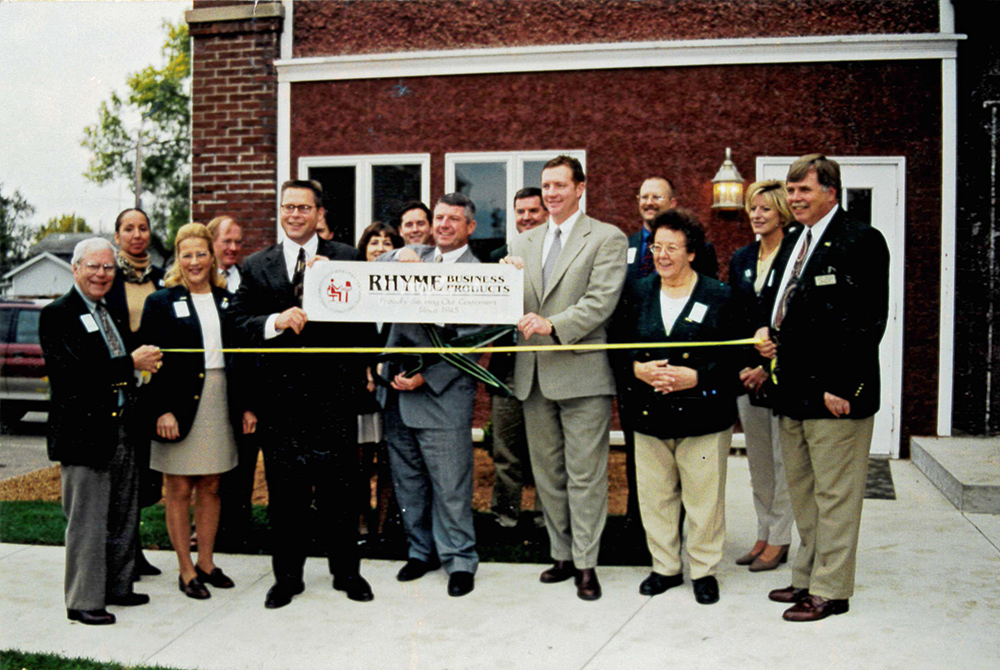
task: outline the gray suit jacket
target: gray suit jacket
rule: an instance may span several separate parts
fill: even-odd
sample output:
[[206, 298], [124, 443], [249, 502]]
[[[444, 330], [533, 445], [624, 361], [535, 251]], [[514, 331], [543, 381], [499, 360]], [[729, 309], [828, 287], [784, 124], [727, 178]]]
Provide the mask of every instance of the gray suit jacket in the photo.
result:
[[[440, 361], [421, 371], [425, 383], [413, 391], [399, 392], [379, 387], [378, 398], [383, 408], [393, 395], [397, 397], [400, 414], [405, 425], [411, 428], [427, 428], [470, 429], [473, 416], [473, 406], [476, 389], [476, 380], [447, 363]], [[421, 324], [398, 323], [390, 327], [386, 347], [404, 347], [433, 346]], [[446, 341], [456, 336], [464, 336], [481, 330], [484, 326], [448, 325], [437, 327]], [[436, 250], [435, 246], [421, 245], [411, 245], [406, 247], [417, 252], [423, 262], [433, 262]], [[479, 263], [470, 248], [456, 262], [465, 263]], [[388, 368], [383, 370], [383, 377], [390, 379], [399, 373], [399, 369], [393, 369], [393, 364], [387, 364]], [[394, 250], [379, 257], [376, 262], [395, 260], [399, 250]], [[477, 360], [478, 356], [469, 355], [470, 360]]]
[[[627, 238], [617, 227], [591, 218], [582, 214], [565, 241], [548, 286], [542, 291], [542, 252], [547, 226], [539, 226], [516, 237], [510, 244], [511, 255], [521, 257], [525, 264], [524, 310], [548, 318], [554, 326], [556, 339], [535, 335], [528, 341], [519, 338], [519, 344], [595, 344], [607, 342], [607, 325], [619, 299], [624, 284], [627, 262]], [[615, 394], [615, 385], [606, 350], [559, 352], [518, 352], [515, 368], [514, 392], [523, 402], [531, 391], [536, 369], [540, 388], [545, 398], [556, 400]]]

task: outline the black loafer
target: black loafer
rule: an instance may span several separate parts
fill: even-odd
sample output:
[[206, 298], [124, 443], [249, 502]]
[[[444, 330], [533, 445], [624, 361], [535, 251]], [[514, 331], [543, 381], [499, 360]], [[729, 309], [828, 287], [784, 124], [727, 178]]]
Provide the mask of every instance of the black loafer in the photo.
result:
[[183, 576], [179, 576], [179, 590], [189, 598], [203, 600], [211, 597], [211, 593], [202, 583], [197, 576], [186, 583], [184, 581]]
[[116, 623], [116, 617], [104, 609], [94, 610], [83, 610], [67, 609], [67, 618], [72, 621], [77, 621], [86, 625], [108, 625]]
[[235, 584], [232, 579], [227, 576], [220, 568], [216, 567], [208, 574], [196, 565], [195, 567], [197, 577], [202, 583], [225, 589], [229, 588], [233, 588]]
[[138, 606], [150, 603], [150, 596], [146, 594], [136, 593], [133, 592], [118, 596], [109, 596], [106, 600], [108, 605], [125, 606]]
[[707, 605], [717, 603], [720, 599], [718, 582], [715, 577], [710, 575], [705, 577], [693, 580], [693, 588], [696, 600], [700, 604]]
[[420, 578], [429, 572], [440, 568], [440, 562], [436, 560], [429, 562], [414, 558], [409, 558], [404, 566], [397, 572], [397, 580], [401, 582], [406, 582], [415, 580]]
[[136, 574], [142, 576], [157, 576], [163, 573], [162, 571], [147, 560], [140, 550], [136, 556], [135, 571]]
[[639, 590], [640, 594], [646, 596], [655, 596], [663, 593], [669, 589], [681, 585], [684, 581], [683, 574], [668, 576], [653, 571], [640, 585]]
[[336, 590], [345, 592], [347, 597], [351, 600], [361, 602], [373, 601], [374, 597], [372, 590], [368, 582], [359, 574], [355, 574], [344, 577], [334, 578], [332, 587]]
[[448, 595], [454, 597], [460, 597], [466, 595], [474, 590], [474, 574], [466, 571], [456, 571], [450, 574], [447, 590]]
[[294, 596], [300, 594], [304, 591], [304, 583], [300, 581], [291, 583], [281, 582], [275, 583], [269, 590], [266, 596], [264, 608], [271, 609], [275, 609], [283, 607], [289, 604]]

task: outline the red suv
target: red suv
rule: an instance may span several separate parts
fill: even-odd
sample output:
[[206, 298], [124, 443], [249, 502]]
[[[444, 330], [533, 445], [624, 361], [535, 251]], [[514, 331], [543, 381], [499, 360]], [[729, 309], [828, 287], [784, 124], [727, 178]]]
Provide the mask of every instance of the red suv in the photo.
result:
[[36, 410], [47, 411], [49, 400], [49, 383], [46, 375], [42, 351], [39, 341], [38, 327], [41, 305], [26, 301], [9, 300], [0, 302], [0, 421], [11, 426], [21, 419], [26, 412]]

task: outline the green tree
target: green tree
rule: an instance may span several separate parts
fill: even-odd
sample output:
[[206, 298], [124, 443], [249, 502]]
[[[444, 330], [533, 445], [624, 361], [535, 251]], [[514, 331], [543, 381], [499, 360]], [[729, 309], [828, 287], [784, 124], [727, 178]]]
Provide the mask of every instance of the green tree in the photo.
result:
[[119, 179], [128, 179], [135, 193], [137, 143], [141, 134], [141, 193], [153, 195], [152, 205], [144, 201], [143, 208], [150, 212], [152, 228], [170, 244], [177, 229], [190, 220], [190, 132], [189, 92], [191, 65], [187, 25], [181, 21], [176, 24], [164, 22], [167, 38], [162, 49], [165, 65], [160, 68], [149, 66], [130, 75], [127, 81], [128, 93], [123, 97], [115, 93], [100, 106], [97, 123], [85, 128], [82, 145], [93, 152], [85, 177], [99, 185]]
[[47, 236], [53, 233], [66, 233], [81, 232], [86, 233], [93, 232], [91, 228], [87, 225], [84, 218], [73, 213], [51, 218], [34, 236], [34, 242], [38, 242]]
[[3, 185], [0, 181], [0, 276], [5, 274], [25, 260], [31, 239], [33, 233], [25, 220], [34, 213], [34, 207], [27, 202], [20, 193], [16, 190], [9, 196], [3, 193]]

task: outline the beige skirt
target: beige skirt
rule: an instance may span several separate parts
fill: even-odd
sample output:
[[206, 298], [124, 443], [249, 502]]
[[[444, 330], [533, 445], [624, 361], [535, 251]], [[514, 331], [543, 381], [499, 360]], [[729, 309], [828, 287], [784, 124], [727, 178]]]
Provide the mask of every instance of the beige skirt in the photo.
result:
[[226, 378], [224, 369], [212, 369], [206, 371], [203, 389], [192, 428], [185, 439], [176, 443], [163, 443], [153, 440], [151, 445], [150, 468], [163, 473], [178, 475], [206, 475], [226, 472], [237, 466], [237, 449], [228, 410]]

